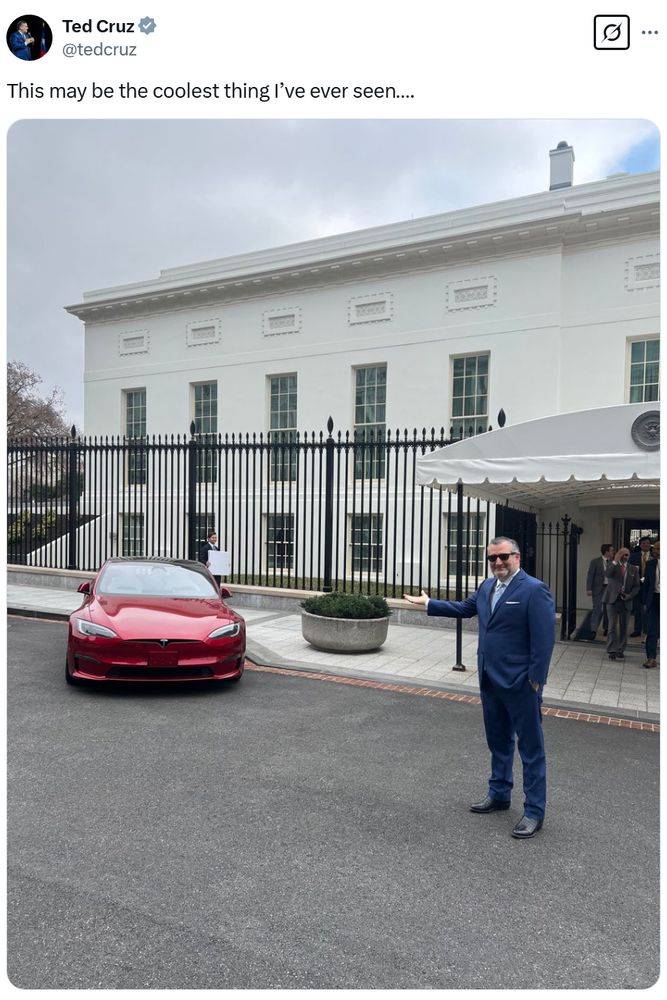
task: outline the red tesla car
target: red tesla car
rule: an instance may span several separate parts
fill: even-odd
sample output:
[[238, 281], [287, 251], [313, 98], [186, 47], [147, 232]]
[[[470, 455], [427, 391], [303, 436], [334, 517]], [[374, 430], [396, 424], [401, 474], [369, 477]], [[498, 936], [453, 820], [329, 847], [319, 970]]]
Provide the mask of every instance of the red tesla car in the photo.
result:
[[82, 681], [183, 681], [213, 679], [239, 680], [243, 672], [246, 638], [244, 620], [223, 602], [231, 594], [226, 588], [219, 588], [205, 566], [199, 563], [160, 558], [112, 558], [105, 563], [93, 581], [82, 583], [78, 589], [84, 596], [82, 606], [70, 616], [65, 680], [72, 685]]

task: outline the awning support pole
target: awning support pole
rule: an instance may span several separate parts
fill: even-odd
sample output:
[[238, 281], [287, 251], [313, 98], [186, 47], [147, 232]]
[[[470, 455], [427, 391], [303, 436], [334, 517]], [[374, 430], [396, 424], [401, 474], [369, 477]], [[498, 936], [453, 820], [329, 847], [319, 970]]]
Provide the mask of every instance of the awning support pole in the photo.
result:
[[[457, 547], [456, 570], [456, 600], [460, 602], [463, 598], [463, 486], [460, 482], [457, 486], [457, 518], [456, 541]], [[457, 618], [456, 623], [456, 662], [453, 668], [456, 671], [465, 671], [466, 667], [462, 661], [462, 618]]]

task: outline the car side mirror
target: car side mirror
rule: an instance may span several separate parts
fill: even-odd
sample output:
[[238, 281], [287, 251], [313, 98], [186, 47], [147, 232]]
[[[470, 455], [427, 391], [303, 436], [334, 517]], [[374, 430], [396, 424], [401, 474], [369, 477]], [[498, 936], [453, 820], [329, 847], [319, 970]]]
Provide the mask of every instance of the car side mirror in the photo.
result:
[[91, 589], [91, 581], [85, 581], [78, 586], [77, 591], [79, 593], [85, 594], [89, 594]]
[[220, 593], [223, 600], [233, 597], [231, 592], [226, 586], [220, 586]]

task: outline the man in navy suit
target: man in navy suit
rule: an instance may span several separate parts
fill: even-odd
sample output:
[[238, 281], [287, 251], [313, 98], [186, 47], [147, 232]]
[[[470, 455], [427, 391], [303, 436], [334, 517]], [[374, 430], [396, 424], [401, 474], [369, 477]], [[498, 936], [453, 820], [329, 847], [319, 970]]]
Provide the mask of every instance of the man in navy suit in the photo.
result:
[[471, 812], [484, 813], [509, 809], [513, 780], [512, 772], [516, 737], [523, 766], [524, 814], [512, 831], [512, 836], [522, 840], [534, 836], [543, 825], [546, 803], [546, 763], [541, 716], [542, 689], [546, 681], [555, 639], [555, 608], [553, 598], [545, 584], [521, 570], [519, 547], [513, 539], [498, 537], [489, 542], [487, 558], [494, 574], [471, 596], [459, 602], [431, 600], [423, 590], [420, 597], [404, 596], [406, 600], [426, 607], [428, 615], [461, 618], [479, 617], [478, 667], [480, 691], [487, 742], [491, 753], [491, 774], [488, 794], [483, 800], [470, 806]]
[[29, 30], [27, 22], [22, 20], [17, 23], [17, 30], [10, 35], [9, 40], [9, 46], [12, 52], [17, 58], [30, 61], [32, 57], [30, 46], [34, 43], [33, 37], [29, 34]]

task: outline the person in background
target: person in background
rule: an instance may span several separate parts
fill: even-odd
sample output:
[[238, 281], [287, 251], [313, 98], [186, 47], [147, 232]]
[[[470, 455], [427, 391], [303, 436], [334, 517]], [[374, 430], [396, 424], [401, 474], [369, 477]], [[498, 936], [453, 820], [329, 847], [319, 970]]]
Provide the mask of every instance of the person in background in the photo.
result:
[[[218, 542], [216, 531], [212, 529], [208, 532], [207, 541], [204, 546], [200, 549], [199, 556], [199, 561], [209, 567], [209, 553], [212, 551], [219, 551], [217, 542]], [[221, 583], [221, 576], [217, 575], [214, 575], [214, 579], [219, 587]]]
[[[645, 576], [646, 568], [651, 557], [651, 537], [647, 535], [641, 537], [637, 546], [635, 547], [630, 555], [629, 564], [637, 567], [639, 572], [640, 585], [642, 584]], [[633, 630], [630, 634], [631, 637], [638, 637], [646, 632], [646, 623], [644, 619], [642, 598], [639, 592], [633, 602], [634, 626]]]
[[592, 597], [593, 608], [590, 621], [590, 629], [594, 641], [599, 625], [602, 619], [606, 635], [608, 630], [607, 617], [603, 600], [604, 591], [607, 585], [607, 571], [613, 560], [614, 554], [614, 546], [608, 543], [601, 545], [601, 556], [594, 558], [590, 563], [587, 576], [586, 587], [587, 595]]
[[629, 564], [630, 551], [626, 548], [620, 548], [607, 573], [608, 581], [603, 600], [607, 608], [609, 627], [607, 641], [607, 653], [611, 660], [623, 659], [627, 641], [627, 624], [632, 603], [640, 589], [639, 571], [636, 565]]
[[424, 606], [428, 615], [455, 618], [479, 617], [478, 665], [480, 691], [487, 742], [491, 755], [491, 773], [487, 797], [469, 807], [474, 814], [509, 810], [513, 781], [513, 764], [516, 742], [523, 766], [524, 815], [511, 832], [516, 839], [532, 838], [542, 827], [546, 808], [546, 763], [541, 714], [542, 689], [546, 681], [555, 639], [555, 609], [553, 597], [543, 582], [526, 574], [520, 567], [520, 552], [516, 540], [501, 536], [489, 542], [487, 558], [494, 575], [483, 582], [474, 594], [460, 602], [433, 600], [423, 591], [419, 597], [403, 595], [408, 602]]
[[646, 611], [647, 628], [646, 645], [646, 659], [643, 665], [646, 668], [655, 668], [657, 664], [657, 647], [660, 636], [660, 544], [657, 540], [653, 546], [653, 558], [647, 562], [642, 593], [642, 602]]

